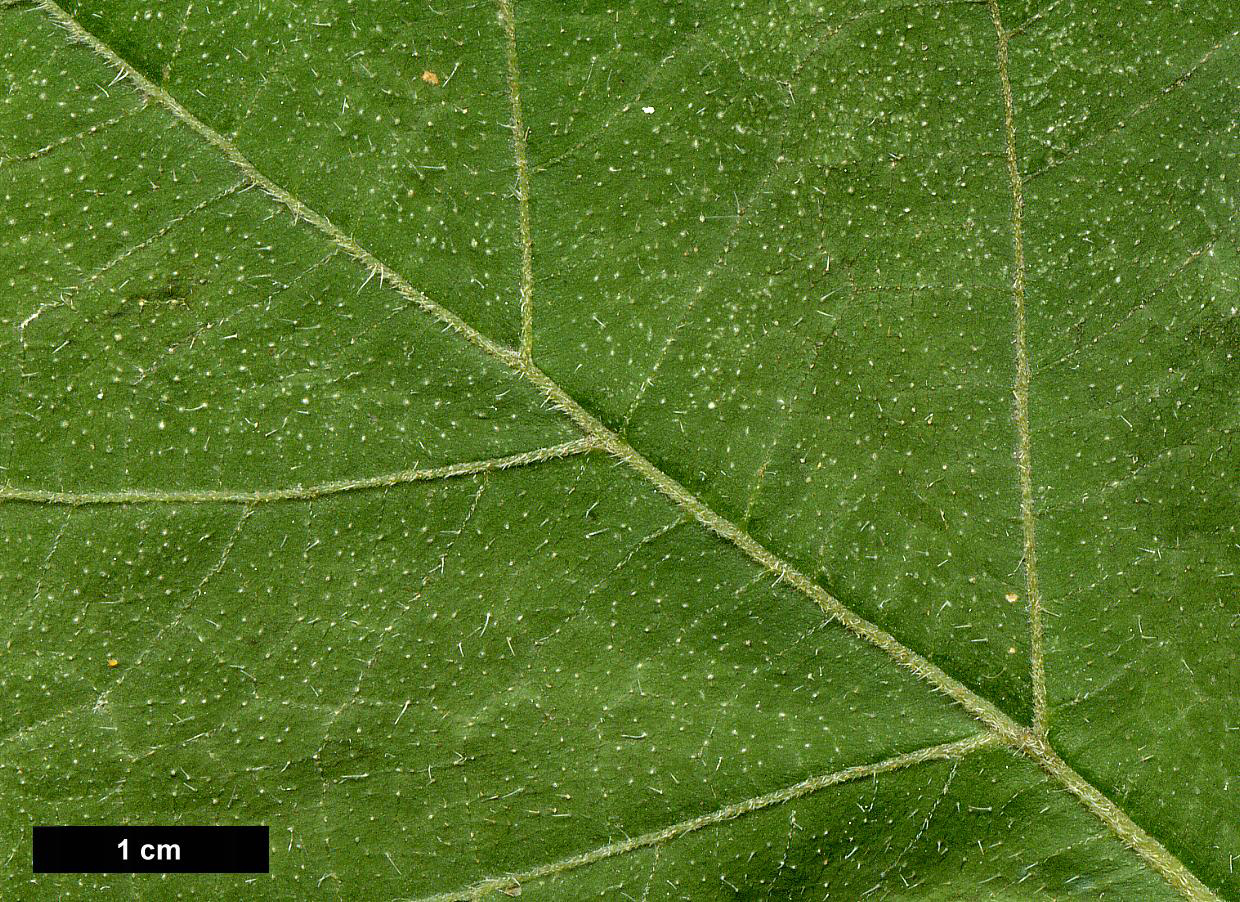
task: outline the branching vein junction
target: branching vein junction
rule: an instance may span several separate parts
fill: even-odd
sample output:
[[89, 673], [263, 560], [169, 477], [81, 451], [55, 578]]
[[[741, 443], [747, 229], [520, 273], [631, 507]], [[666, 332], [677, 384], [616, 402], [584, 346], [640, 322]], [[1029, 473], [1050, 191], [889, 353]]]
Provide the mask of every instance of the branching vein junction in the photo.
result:
[[[1148, 863], [1192, 900], [1216, 898], [1181, 862], [1059, 757], [1044, 736], [1045, 702], [1040, 683], [1040, 628], [1032, 527], [1032, 485], [1028, 457], [1028, 360], [1024, 334], [1024, 265], [1020, 222], [1022, 199], [1016, 160], [1011, 91], [1006, 72], [1006, 37], [995, 0], [987, 0], [999, 39], [999, 65], [1004, 96], [1009, 173], [1012, 177], [1015, 268], [1013, 291], [1017, 312], [1017, 365], [1016, 402], [1026, 560], [1035, 648], [1035, 699], [1041, 694], [1041, 713], [1030, 730], [888, 633], [853, 612], [814, 581], [705, 504], [591, 414], [532, 362], [532, 313], [527, 303], [533, 285], [529, 253], [528, 189], [522, 170], [524, 144], [516, 79], [515, 28], [508, 0], [498, 0], [507, 36], [524, 248], [522, 347], [512, 348], [499, 344], [426, 295], [325, 217], [262, 173], [230, 140], [202, 121], [165, 90], [145, 77], [53, 0], [38, 0], [37, 5], [65, 30], [72, 40], [83, 44], [229, 159], [249, 181], [324, 234], [385, 284], [542, 391], [547, 400], [576, 424], [585, 437], [574, 442], [517, 456], [429, 470], [408, 470], [366, 480], [265, 492], [189, 492], [184, 498], [161, 492], [63, 493], [17, 488], [0, 489], [0, 499], [72, 504], [213, 500], [254, 503], [476, 472], [600, 449], [627, 463], [702, 525], [736, 545], [757, 563], [814, 600], [828, 617], [884, 651], [898, 663], [950, 697], [990, 728], [988, 735], [919, 752], [923, 760], [960, 754], [999, 741], [1023, 752], [1072, 793]], [[558, 872], [640, 847], [654, 846], [677, 836], [843, 781], [907, 765], [907, 755], [818, 777], [777, 792], [729, 806], [707, 816], [529, 872], [526, 877]], [[512, 883], [506, 876], [465, 889], [466, 896]]]

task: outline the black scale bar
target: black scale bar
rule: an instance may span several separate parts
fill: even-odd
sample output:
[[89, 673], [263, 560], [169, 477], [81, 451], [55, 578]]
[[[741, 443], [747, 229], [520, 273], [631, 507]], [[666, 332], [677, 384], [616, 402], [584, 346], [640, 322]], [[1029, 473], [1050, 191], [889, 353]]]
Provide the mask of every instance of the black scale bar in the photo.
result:
[[36, 873], [269, 873], [269, 828], [264, 826], [35, 826], [33, 830], [33, 869]]

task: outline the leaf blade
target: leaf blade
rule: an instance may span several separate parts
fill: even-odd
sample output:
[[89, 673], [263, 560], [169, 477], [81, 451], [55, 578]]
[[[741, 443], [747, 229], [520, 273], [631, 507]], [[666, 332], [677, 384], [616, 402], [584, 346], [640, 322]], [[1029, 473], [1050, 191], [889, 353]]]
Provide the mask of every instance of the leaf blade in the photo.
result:
[[[667, 496], [695, 514], [698, 520], [704, 525], [734, 542], [752, 558], [769, 569], [793, 575], [803, 581], [803, 586], [794, 579], [797, 588], [815, 598], [819, 593], [830, 602], [839, 603], [817, 586], [812, 584], [794, 569], [788, 569], [776, 554], [752, 539], [746, 531], [752, 514], [762, 494], [763, 482], [773, 455], [768, 455], [757, 469], [755, 478], [750, 484], [743, 515], [738, 506], [733, 511], [727, 504], [735, 504], [737, 500], [730, 501], [724, 496], [708, 499], [715, 507], [723, 510], [723, 516], [708, 507], [680, 486], [665, 470], [675, 471], [674, 459], [656, 459], [657, 465], [652, 463], [618, 435], [599, 424], [588, 409], [582, 407], [561, 389], [549, 378], [532, 366], [524, 365], [519, 356], [498, 345], [484, 333], [477, 330], [466, 321], [462, 320], [455, 314], [439, 306], [415, 289], [394, 270], [379, 263], [369, 252], [364, 250], [329, 220], [306, 207], [298, 198], [268, 180], [265, 185], [279, 200], [299, 214], [308, 214], [313, 224], [328, 235], [337, 245], [349, 251], [350, 255], [371, 268], [371, 275], [379, 275], [381, 284], [386, 278], [395, 284], [399, 293], [425, 311], [454, 327], [479, 349], [511, 367], [553, 401], [562, 410], [567, 412], [590, 437], [590, 441], [599, 442], [607, 449], [629, 463], [659, 487]], [[182, 108], [178, 116], [223, 151], [228, 158], [239, 165], [248, 163], [232, 143]], [[888, 635], [877, 628], [858, 619], [850, 622], [847, 608], [836, 612], [854, 630], [883, 646], [885, 640], [880, 641], [882, 636]], [[1003, 714], [993, 720], [1019, 744], [1028, 745], [1019, 734], [1019, 728], [1009, 728], [1010, 720]], [[328, 746], [326, 737], [342, 712], [353, 712], [347, 697], [329, 718], [322, 750]], [[353, 693], [355, 697], [361, 686], [364, 676], [379, 656], [386, 631], [379, 634], [378, 643]], [[481, 483], [465, 517], [466, 525], [470, 520], [476, 507], [484, 496], [488, 482], [488, 475]], [[173, 51], [173, 58], [164, 62], [163, 78], [166, 82], [186, 32], [183, 27]], [[921, 667], [921, 672], [932, 675], [932, 681], [941, 686], [948, 686], [953, 679], [939, 669], [934, 677], [935, 670]], [[371, 774], [367, 773], [336, 773], [338, 785], [369, 778]], [[208, 577], [224, 569], [232, 548], [232, 541], [225, 544], [223, 553], [214, 569], [208, 570]], [[984, 711], [990, 703], [969, 689], [958, 697], [966, 700], [970, 698], [977, 702], [975, 709]], [[156, 635], [157, 643], [165, 628], [174, 632], [181, 627], [181, 615], [175, 615]], [[739, 413], [735, 410], [730, 412], [728, 419], [732, 424], [743, 424], [745, 417], [743, 405]], [[61, 529], [51, 541], [51, 549], [48, 553], [48, 561], [53, 557], [63, 535]], [[651, 534], [651, 541], [655, 541], [673, 523], [668, 523]], [[352, 797], [346, 790], [330, 790], [343, 801]], [[357, 722], [357, 733], [362, 734], [370, 724], [363, 719]], [[403, 873], [391, 856], [387, 855], [388, 862], [397, 873], [403, 877]], [[907, 651], [906, 647], [892, 639], [888, 651], [903, 649]], [[657, 444], [647, 435], [638, 443], [639, 447]], [[314, 768], [321, 782], [325, 774], [321, 763], [316, 763]], [[155, 90], [147, 90], [150, 95], [160, 100], [160, 90], [156, 85]], [[165, 234], [161, 232], [155, 232], [151, 241], [161, 241]], [[307, 533], [311, 531], [313, 519], [312, 513], [306, 522]], [[490, 620], [490, 611], [481, 629], [484, 635]], [[330, 842], [330, 835], [324, 831], [318, 838]], [[1069, 770], [1062, 779], [1079, 778]], [[522, 190], [522, 201], [528, 198], [529, 190]], [[643, 115], [653, 115], [654, 108], [650, 106], [651, 113], [643, 109]], [[399, 618], [388, 626], [389, 631], [399, 622]], [[62, 141], [56, 148], [68, 145], [71, 141]], [[42, 146], [51, 147], [61, 138], [57, 138], [51, 143]], [[341, 763], [351, 763], [347, 754]], [[329, 790], [328, 784], [324, 783], [326, 799]], [[176, 112], [177, 102], [172, 100], [172, 109]], [[244, 523], [248, 517], [243, 515], [240, 523]], [[423, 78], [429, 84], [435, 80]], [[85, 134], [95, 134], [88, 128]], [[531, 409], [538, 404], [528, 404]], [[739, 527], [732, 521], [740, 521]], [[730, 512], [733, 520], [727, 519]], [[74, 136], [63, 136], [72, 140]], [[354, 483], [364, 481], [353, 479]], [[589, 510], [583, 515], [589, 517]], [[188, 9], [185, 20], [189, 19]], [[36, 589], [36, 599], [40, 592]], [[936, 650], [935, 654], [945, 654]], [[313, 759], [318, 762], [317, 754]], [[32, 159], [38, 159], [41, 153]], [[830, 604], [823, 605], [829, 608]]]

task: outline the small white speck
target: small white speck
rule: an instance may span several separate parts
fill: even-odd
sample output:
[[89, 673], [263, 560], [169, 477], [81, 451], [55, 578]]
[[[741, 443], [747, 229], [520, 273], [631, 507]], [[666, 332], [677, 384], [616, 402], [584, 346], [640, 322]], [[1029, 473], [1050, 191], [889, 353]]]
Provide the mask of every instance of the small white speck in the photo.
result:
[[650, 106], [642, 106], [642, 112], [648, 115], [654, 113], [655, 111], [654, 107]]

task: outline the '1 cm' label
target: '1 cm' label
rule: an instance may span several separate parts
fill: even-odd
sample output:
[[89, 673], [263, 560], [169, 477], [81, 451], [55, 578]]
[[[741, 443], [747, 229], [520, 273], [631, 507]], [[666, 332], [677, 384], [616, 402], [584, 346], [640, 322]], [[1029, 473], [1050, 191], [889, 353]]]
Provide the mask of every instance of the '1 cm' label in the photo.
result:
[[39, 826], [33, 828], [33, 872], [38, 873], [265, 873], [269, 871], [269, 828], [264, 826], [230, 827], [193, 826]]

